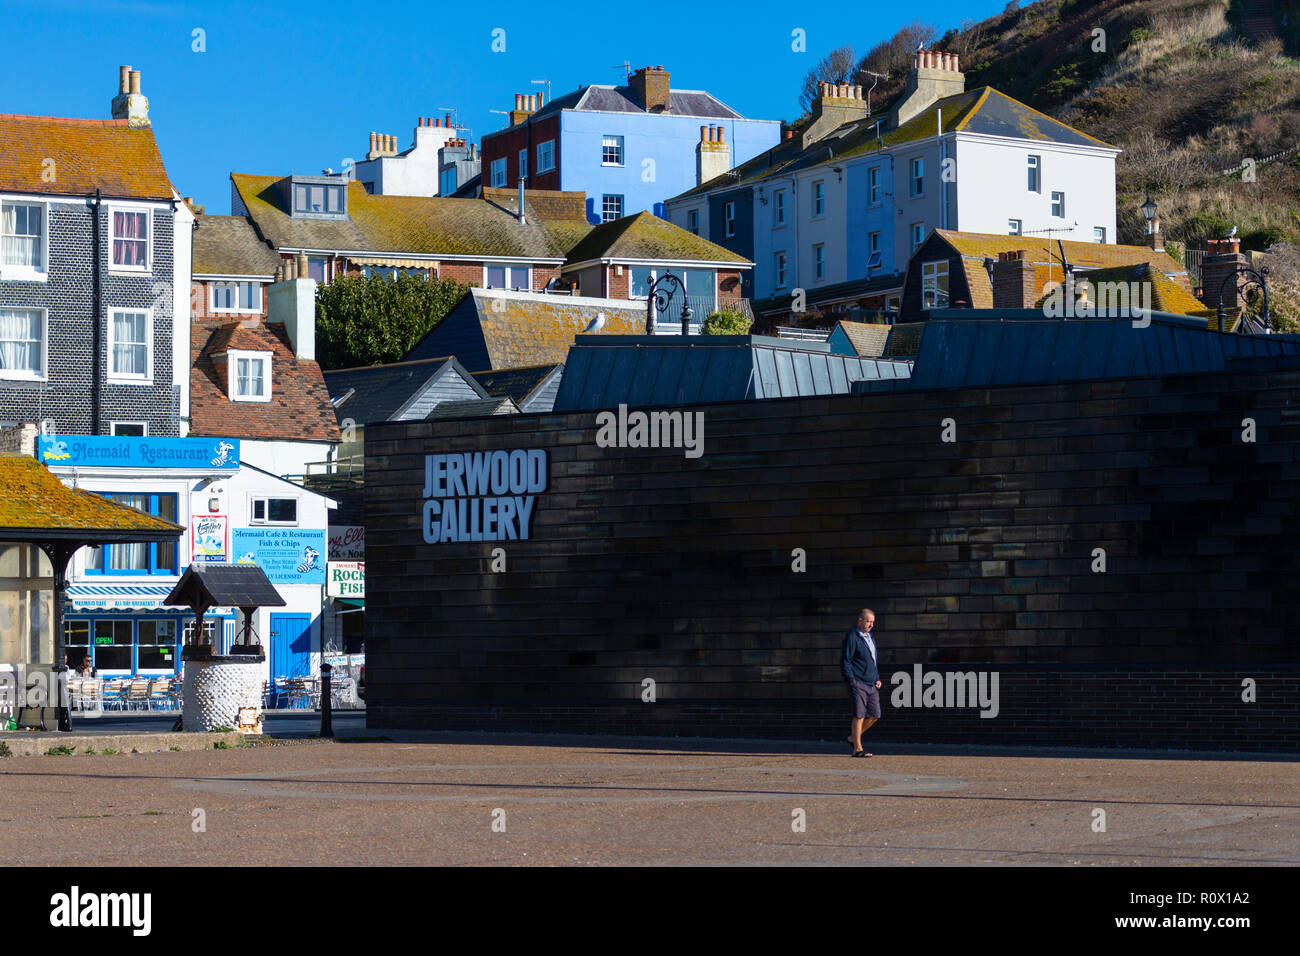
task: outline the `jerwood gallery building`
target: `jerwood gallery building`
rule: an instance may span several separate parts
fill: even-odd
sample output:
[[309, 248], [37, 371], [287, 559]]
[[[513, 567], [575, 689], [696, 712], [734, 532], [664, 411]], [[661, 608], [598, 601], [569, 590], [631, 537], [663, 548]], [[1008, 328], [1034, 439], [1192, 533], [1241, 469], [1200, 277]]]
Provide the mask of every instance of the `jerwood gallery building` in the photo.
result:
[[[1201, 320], [1155, 313], [1146, 328], [1122, 319], [1046, 320], [1041, 312], [934, 311], [908, 361], [837, 355], [825, 344], [751, 337], [581, 337], [569, 354], [553, 413], [379, 424], [366, 429], [368, 725], [373, 726], [841, 739], [850, 713], [839, 672], [839, 643], [863, 606], [876, 611], [884, 716], [871, 733], [876, 740], [1275, 751], [1298, 749], [1300, 573], [1293, 543], [1300, 532], [1300, 341], [1285, 335], [1219, 335]], [[698, 455], [674, 446], [671, 416], [659, 416], [658, 441], [597, 441], [617, 406], [699, 415]]]

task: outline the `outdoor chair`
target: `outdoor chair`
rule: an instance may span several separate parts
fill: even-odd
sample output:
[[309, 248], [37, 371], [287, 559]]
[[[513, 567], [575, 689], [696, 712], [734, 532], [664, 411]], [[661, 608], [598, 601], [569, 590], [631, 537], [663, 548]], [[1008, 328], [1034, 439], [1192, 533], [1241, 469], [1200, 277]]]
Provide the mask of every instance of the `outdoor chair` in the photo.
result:
[[139, 709], [147, 709], [149, 704], [149, 687], [150, 683], [148, 679], [139, 678], [130, 681], [127, 693], [127, 707], [132, 710]]
[[171, 695], [172, 680], [165, 678], [152, 680], [149, 688], [148, 703], [148, 710], [166, 710], [171, 709], [172, 700]]
[[103, 681], [102, 690], [105, 709], [122, 709], [125, 702], [125, 681], [118, 679]]

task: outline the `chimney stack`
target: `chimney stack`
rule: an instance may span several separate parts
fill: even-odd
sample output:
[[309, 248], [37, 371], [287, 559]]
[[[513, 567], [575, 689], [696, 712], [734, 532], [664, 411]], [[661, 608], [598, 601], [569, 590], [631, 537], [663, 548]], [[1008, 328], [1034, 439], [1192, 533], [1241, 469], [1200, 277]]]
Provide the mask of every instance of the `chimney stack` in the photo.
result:
[[861, 86], [847, 83], [839, 84], [822, 81], [818, 83], [819, 96], [812, 108], [813, 120], [802, 133], [800, 148], [805, 148], [846, 123], [863, 118], [868, 115], [868, 104]]
[[148, 112], [148, 99], [141, 94], [141, 72], [124, 65], [119, 67], [119, 92], [111, 102], [111, 115], [113, 119], [127, 119], [129, 127], [136, 128], [151, 126]]
[[892, 111], [890, 125], [894, 128], [903, 125], [942, 98], [965, 92], [965, 76], [961, 73], [959, 57], [955, 54], [943, 53], [938, 51], [920, 50], [915, 53], [913, 68], [907, 77], [904, 91]]
[[646, 112], [659, 113], [668, 111], [671, 105], [670, 74], [661, 66], [644, 67], [636, 71], [629, 79], [629, 85]]
[[283, 323], [294, 355], [299, 359], [315, 361], [315, 309], [316, 281], [309, 277], [306, 254], [300, 254], [281, 263], [277, 270], [276, 281], [266, 288], [267, 323]]
[[722, 126], [700, 126], [701, 137], [697, 147], [697, 186], [707, 182], [728, 171], [732, 166], [729, 146], [724, 139], [725, 130]]
[[1210, 310], [1218, 310], [1222, 291], [1222, 303], [1230, 321], [1241, 305], [1236, 281], [1228, 281], [1228, 277], [1236, 274], [1238, 267], [1248, 265], [1247, 257], [1241, 254], [1239, 237], [1208, 240], [1201, 267], [1202, 301]]
[[993, 264], [990, 277], [992, 288], [993, 308], [998, 309], [1032, 309], [1039, 298], [1034, 287], [1034, 265], [1026, 258], [1023, 249], [999, 253], [997, 262]]

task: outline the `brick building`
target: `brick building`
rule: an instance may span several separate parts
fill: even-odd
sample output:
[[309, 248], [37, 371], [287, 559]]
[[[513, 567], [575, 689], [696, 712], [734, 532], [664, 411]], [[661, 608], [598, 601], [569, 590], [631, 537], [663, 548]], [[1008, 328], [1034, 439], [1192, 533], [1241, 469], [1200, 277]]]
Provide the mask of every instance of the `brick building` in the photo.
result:
[[176, 436], [187, 410], [188, 314], [192, 214], [169, 180], [150, 125], [147, 99], [140, 93], [140, 74], [123, 66], [110, 120], [0, 115], [0, 223], [4, 247], [0, 257], [0, 423], [45, 421], [62, 433]]

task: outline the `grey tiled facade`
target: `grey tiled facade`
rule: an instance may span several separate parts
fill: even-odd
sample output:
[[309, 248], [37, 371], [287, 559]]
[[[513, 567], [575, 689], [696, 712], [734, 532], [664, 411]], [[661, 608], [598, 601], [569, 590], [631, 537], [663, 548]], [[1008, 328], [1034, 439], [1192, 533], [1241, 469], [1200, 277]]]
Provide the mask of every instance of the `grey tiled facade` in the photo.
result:
[[[95, 316], [92, 219], [93, 201], [65, 197], [49, 198], [46, 225], [49, 233], [47, 281], [0, 280], [0, 307], [47, 309], [45, 382], [9, 380], [0, 375], [0, 423], [49, 421], [59, 433], [92, 434], [92, 323]], [[152, 207], [151, 270], [137, 275], [109, 271], [111, 201], [106, 199], [99, 213], [101, 277], [101, 335], [97, 360], [100, 373], [100, 434], [108, 434], [110, 421], [147, 421], [149, 435], [178, 436], [180, 396], [173, 383], [174, 276], [173, 269], [175, 214], [166, 204]], [[127, 385], [107, 382], [108, 317], [115, 308], [150, 309], [152, 313], [152, 373], [150, 383]]]

